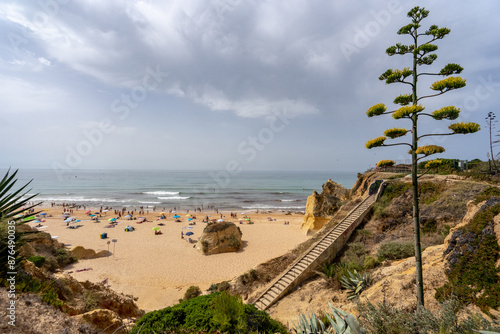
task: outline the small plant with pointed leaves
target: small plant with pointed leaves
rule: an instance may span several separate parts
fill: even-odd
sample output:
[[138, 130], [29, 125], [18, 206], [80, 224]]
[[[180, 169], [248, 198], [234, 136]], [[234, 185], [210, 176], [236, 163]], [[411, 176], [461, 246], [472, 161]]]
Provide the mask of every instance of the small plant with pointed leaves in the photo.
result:
[[292, 321], [294, 331], [298, 334], [322, 334], [326, 333], [335, 334], [364, 334], [367, 332], [361, 326], [358, 320], [353, 315], [334, 307], [328, 302], [331, 312], [332, 313], [325, 312], [325, 315], [329, 322], [326, 324], [317, 317], [313, 311], [309, 317], [308, 317], [302, 313], [299, 314], [299, 321], [297, 325]]
[[356, 269], [352, 272], [347, 270], [347, 275], [342, 276], [341, 280], [340, 280], [343, 287], [348, 290], [348, 300], [356, 298], [362, 291], [364, 289], [371, 285], [372, 281], [369, 274], [366, 273], [362, 274], [358, 273]]

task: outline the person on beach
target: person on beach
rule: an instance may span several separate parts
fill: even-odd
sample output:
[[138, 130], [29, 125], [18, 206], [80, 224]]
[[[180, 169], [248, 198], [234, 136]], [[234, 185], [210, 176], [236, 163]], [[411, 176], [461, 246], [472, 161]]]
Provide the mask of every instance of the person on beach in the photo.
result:
[[184, 239], [184, 234], [181, 230], [181, 239]]

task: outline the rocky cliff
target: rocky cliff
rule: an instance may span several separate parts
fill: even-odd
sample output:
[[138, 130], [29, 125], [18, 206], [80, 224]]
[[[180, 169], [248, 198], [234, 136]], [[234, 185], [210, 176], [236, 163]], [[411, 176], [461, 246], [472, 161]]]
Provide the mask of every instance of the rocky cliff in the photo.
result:
[[315, 190], [307, 199], [306, 209], [302, 229], [307, 232], [312, 231], [318, 231], [328, 222], [344, 201], [348, 199], [351, 191], [345, 188], [330, 179], [322, 186], [322, 191], [319, 195]]

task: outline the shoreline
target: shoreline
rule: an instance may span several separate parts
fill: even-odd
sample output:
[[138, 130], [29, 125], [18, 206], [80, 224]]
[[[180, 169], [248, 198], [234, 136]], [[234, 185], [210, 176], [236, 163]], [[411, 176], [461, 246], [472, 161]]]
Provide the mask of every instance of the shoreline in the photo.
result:
[[[90, 208], [86, 206], [80, 210], [73, 209], [72, 217], [80, 222], [65, 223], [62, 216], [63, 206], [50, 207], [40, 206], [46, 214], [45, 222], [38, 223], [28, 222], [31, 227], [41, 224], [45, 226], [35, 229], [49, 233], [70, 250], [79, 245], [97, 252], [109, 249], [112, 255], [95, 259], [81, 260], [65, 268], [63, 272], [71, 275], [79, 281], [86, 280], [97, 283], [107, 279], [108, 286], [118, 292], [138, 297], [137, 304], [146, 311], [152, 311], [176, 304], [189, 286], [195, 285], [206, 291], [211, 284], [234, 279], [260, 264], [288, 252], [309, 238], [300, 228], [303, 221], [303, 213], [288, 213], [276, 211], [255, 212], [247, 211], [236, 212], [236, 219], [230, 215], [236, 211], [205, 211], [201, 213], [178, 209], [176, 213], [165, 212], [166, 219], [159, 219], [160, 212], [150, 212], [144, 214], [148, 221], [140, 224], [135, 220], [118, 219], [117, 227], [105, 228], [111, 222], [107, 220], [115, 216], [114, 211], [103, 212], [100, 224], [93, 221], [84, 213], [90, 210], [98, 213], [101, 208]], [[188, 238], [181, 239], [181, 233], [193, 232], [192, 241], [196, 241], [201, 235], [206, 224], [201, 221], [207, 214], [210, 219], [224, 219], [235, 223], [241, 229], [243, 246], [241, 250], [237, 252], [212, 255], [203, 255], [194, 248], [195, 243], [189, 243]], [[161, 227], [162, 235], [154, 235], [153, 227]], [[124, 230], [127, 225], [133, 226], [136, 230], [128, 233]], [[187, 214], [197, 217], [190, 222], [197, 222], [190, 226]], [[108, 239], [100, 239], [100, 233], [108, 233]], [[179, 215], [181, 222], [175, 222], [173, 214]], [[247, 224], [246, 218], [250, 219], [254, 224]], [[92, 270], [76, 271], [90, 267]], [[80, 225], [77, 229], [68, 227]]]

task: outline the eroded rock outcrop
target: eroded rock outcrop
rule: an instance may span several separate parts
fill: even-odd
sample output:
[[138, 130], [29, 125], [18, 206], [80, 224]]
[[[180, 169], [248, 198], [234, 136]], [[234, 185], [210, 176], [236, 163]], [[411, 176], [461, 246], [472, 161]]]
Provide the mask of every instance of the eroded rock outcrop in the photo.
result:
[[204, 230], [202, 235], [199, 240], [198, 249], [205, 255], [222, 253], [227, 252], [234, 252], [239, 250], [242, 245], [241, 239], [242, 233], [238, 226], [230, 222], [221, 222], [207, 225]]
[[314, 191], [312, 195], [307, 198], [306, 210], [304, 218], [304, 222], [302, 225], [302, 229], [309, 231], [316, 231], [322, 228], [331, 218], [345, 200], [349, 198], [350, 190], [343, 187], [330, 179], [323, 185], [321, 195]]
[[107, 250], [103, 250], [98, 252], [92, 249], [87, 249], [81, 246], [77, 246], [70, 250], [70, 254], [73, 256], [77, 257], [79, 259], [92, 259], [107, 256], [111, 255], [110, 254]]

